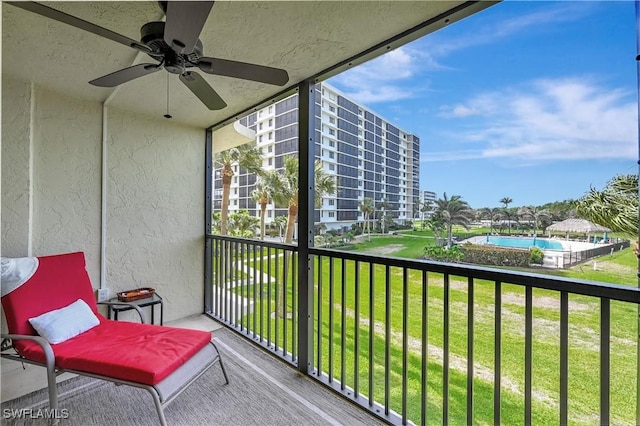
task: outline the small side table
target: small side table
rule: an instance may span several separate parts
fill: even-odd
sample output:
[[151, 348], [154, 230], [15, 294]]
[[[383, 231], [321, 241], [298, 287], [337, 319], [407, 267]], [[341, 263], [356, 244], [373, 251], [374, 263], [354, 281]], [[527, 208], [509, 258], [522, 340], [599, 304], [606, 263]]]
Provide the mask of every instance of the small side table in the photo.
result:
[[[140, 307], [150, 307], [151, 315], [151, 324], [155, 324], [155, 319], [154, 315], [155, 311], [155, 305], [160, 304], [160, 325], [163, 325], [163, 298], [156, 293], [151, 297], [132, 301], [126, 303], [130, 304], [134, 304]], [[112, 311], [114, 315], [114, 320], [118, 320], [118, 313], [121, 312], [136, 309], [132, 307], [124, 304], [122, 305], [109, 305], [108, 318], [111, 319], [111, 315]], [[119, 302], [117, 297], [109, 300], [109, 302]]]

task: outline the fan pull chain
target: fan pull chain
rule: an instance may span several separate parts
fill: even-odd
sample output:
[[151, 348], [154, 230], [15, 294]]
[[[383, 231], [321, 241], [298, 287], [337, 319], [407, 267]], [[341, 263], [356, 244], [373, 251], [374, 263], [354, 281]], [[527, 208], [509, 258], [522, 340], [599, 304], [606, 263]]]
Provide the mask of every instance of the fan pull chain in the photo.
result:
[[167, 95], [166, 110], [166, 114], [163, 116], [168, 119], [172, 118], [172, 117], [169, 113], [169, 73], [167, 73]]

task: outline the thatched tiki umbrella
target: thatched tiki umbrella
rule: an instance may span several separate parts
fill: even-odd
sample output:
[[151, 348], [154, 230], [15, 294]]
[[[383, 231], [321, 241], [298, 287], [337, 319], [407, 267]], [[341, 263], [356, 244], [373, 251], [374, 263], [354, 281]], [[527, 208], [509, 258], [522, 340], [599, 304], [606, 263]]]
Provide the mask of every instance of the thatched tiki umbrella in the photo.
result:
[[549, 237], [552, 232], [565, 232], [567, 240], [570, 232], [587, 234], [598, 233], [604, 233], [612, 231], [609, 228], [596, 224], [584, 219], [567, 219], [549, 226], [545, 229], [549, 232]]

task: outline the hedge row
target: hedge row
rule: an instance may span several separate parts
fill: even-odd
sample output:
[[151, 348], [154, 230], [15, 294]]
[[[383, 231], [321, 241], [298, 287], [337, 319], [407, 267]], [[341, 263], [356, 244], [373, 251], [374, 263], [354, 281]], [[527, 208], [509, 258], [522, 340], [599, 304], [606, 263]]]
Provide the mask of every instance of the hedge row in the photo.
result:
[[467, 244], [461, 246], [464, 256], [462, 260], [465, 263], [500, 266], [523, 267], [529, 267], [531, 260], [531, 255], [529, 250], [524, 250], [491, 246], [484, 246]]

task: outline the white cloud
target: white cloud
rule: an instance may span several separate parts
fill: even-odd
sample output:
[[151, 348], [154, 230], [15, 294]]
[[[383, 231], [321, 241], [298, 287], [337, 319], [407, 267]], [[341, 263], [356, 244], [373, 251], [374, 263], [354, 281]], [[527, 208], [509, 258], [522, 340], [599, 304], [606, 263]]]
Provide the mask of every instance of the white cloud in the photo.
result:
[[461, 35], [457, 36], [440, 37], [437, 33], [421, 40], [422, 49], [429, 52], [436, 60], [459, 50], [473, 48], [477, 46], [491, 44], [503, 39], [519, 34], [530, 34], [556, 28], [558, 24], [580, 20], [586, 15], [594, 12], [594, 8], [598, 7], [597, 3], [581, 2], [563, 2], [552, 4], [543, 2], [540, 10], [508, 16], [502, 15], [497, 13], [492, 20], [486, 21]]
[[416, 95], [416, 91], [410, 91], [402, 87], [402, 82], [412, 79], [415, 75], [420, 63], [418, 54], [405, 47], [400, 47], [378, 58], [336, 76], [333, 80], [341, 86], [347, 95], [362, 103], [367, 104], [405, 99]]
[[[490, 44], [518, 33], [532, 32], [546, 28], [553, 28], [560, 23], [577, 20], [591, 12], [591, 7], [580, 4], [570, 3], [549, 6], [545, 5], [541, 10], [514, 16], [499, 16], [493, 21], [485, 22], [462, 36], [442, 38], [437, 33], [389, 52], [373, 60], [345, 72], [333, 78], [330, 82], [334, 82], [349, 96], [359, 102], [367, 104], [396, 101], [419, 96], [428, 88], [429, 82], [427, 78], [420, 79], [416, 76], [425, 71], [448, 70], [453, 68], [442, 63], [442, 59], [455, 51], [472, 48], [476, 46]], [[474, 115], [474, 111], [452, 111], [450, 113]]]
[[[630, 92], [619, 89], [611, 89], [599, 86], [587, 79], [574, 78], [557, 80], [537, 80], [521, 88], [482, 94], [463, 104], [443, 107], [441, 116], [452, 119], [452, 128], [456, 126], [453, 119], [464, 118], [474, 115], [472, 130], [470, 124], [451, 138], [453, 144], [457, 142], [463, 144], [462, 156], [456, 159], [485, 158], [503, 158], [521, 162], [538, 161], [617, 158], [622, 159], [636, 159], [638, 152], [637, 106]], [[455, 156], [457, 152], [423, 153], [423, 161], [443, 161]]]

